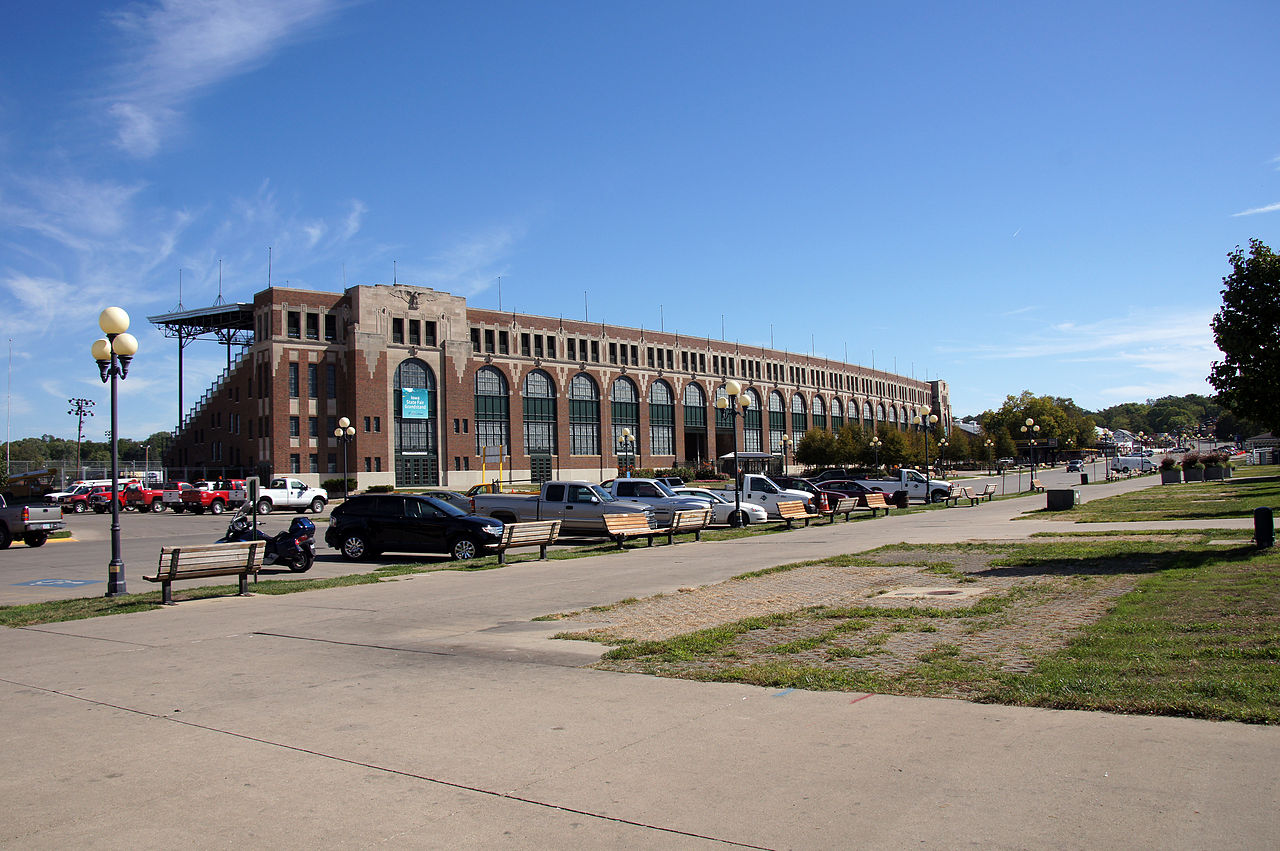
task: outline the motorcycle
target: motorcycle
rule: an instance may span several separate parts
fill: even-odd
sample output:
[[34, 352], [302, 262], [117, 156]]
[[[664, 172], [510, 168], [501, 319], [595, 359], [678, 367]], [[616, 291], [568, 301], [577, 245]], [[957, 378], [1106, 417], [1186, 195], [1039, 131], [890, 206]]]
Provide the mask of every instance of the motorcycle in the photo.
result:
[[299, 516], [293, 519], [288, 529], [273, 536], [268, 535], [259, 529], [254, 529], [248, 512], [251, 506], [245, 505], [232, 517], [225, 535], [216, 542], [221, 543], [261, 540], [266, 542], [263, 565], [279, 564], [287, 567], [294, 572], [306, 572], [311, 568], [315, 557], [315, 524], [308, 518]]

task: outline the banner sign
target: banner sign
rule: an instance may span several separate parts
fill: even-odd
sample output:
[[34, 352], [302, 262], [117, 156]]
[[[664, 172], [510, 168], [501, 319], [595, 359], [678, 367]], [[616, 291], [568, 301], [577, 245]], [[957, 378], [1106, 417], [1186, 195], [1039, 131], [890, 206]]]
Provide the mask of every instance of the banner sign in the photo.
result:
[[402, 389], [401, 418], [416, 418], [425, 419], [429, 418], [429, 391], [425, 389]]

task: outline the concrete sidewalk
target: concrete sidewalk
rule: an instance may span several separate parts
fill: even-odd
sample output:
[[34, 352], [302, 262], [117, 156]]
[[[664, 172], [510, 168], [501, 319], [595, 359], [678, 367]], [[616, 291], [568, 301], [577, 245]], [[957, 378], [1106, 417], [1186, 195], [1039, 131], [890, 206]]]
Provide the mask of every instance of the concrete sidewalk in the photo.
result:
[[906, 540], [1014, 539], [1071, 524], [1009, 518], [1045, 501], [1041, 496], [747, 539], [634, 549], [625, 553], [467, 574], [443, 572], [334, 591], [189, 602], [168, 610], [0, 632], [0, 717], [8, 769], [0, 782], [6, 806], [0, 841], [23, 848], [220, 846], [585, 847], [988, 847], [1276, 847], [1280, 731], [1236, 724], [976, 705], [959, 701], [759, 689], [607, 673], [581, 668], [599, 657], [600, 645], [548, 640], [558, 627], [531, 618], [720, 580], [747, 570]]

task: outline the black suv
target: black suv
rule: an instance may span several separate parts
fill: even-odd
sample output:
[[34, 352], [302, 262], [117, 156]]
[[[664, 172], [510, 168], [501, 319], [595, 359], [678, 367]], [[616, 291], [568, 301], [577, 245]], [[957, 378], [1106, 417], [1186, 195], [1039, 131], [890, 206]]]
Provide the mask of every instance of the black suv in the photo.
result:
[[457, 560], [469, 559], [481, 554], [483, 549], [500, 541], [503, 529], [501, 521], [469, 514], [442, 500], [427, 496], [392, 494], [356, 495], [332, 510], [324, 541], [351, 561], [374, 556], [387, 551], [417, 553], [447, 553]]

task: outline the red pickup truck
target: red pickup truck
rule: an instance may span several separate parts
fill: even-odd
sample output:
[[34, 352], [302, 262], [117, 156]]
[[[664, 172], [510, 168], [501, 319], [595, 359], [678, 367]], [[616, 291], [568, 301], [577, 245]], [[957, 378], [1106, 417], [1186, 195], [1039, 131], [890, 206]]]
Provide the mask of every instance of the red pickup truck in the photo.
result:
[[[100, 514], [108, 511], [111, 507], [111, 486], [107, 485], [100, 488], [95, 487], [93, 491], [89, 496], [88, 502], [93, 511]], [[127, 482], [120, 482], [117, 497], [121, 508], [127, 508], [126, 496], [130, 490], [137, 487], [139, 483], [135, 480]]]
[[165, 510], [168, 505], [164, 497], [165, 490], [184, 489], [191, 487], [185, 483], [179, 482], [164, 484], [156, 482], [154, 483], [144, 483], [131, 487], [126, 491], [124, 507], [142, 512], [146, 511], [161, 512]]
[[246, 501], [246, 482], [242, 479], [213, 481], [197, 481], [191, 490], [183, 491], [181, 495], [183, 508], [197, 514], [202, 514], [207, 510], [214, 514], [221, 514], [227, 507], [236, 507]]

